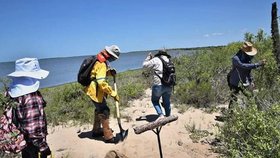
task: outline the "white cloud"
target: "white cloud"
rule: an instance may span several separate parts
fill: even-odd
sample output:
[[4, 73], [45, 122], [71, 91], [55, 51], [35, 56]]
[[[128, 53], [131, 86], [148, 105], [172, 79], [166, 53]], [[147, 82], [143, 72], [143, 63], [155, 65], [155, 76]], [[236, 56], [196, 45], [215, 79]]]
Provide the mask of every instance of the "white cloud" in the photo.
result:
[[223, 33], [222, 33], [216, 32], [218, 33], [205, 34], [204, 33], [204, 37], [208, 37], [207, 38], [209, 37], [216, 36], [221, 36], [225, 34]]
[[210, 35], [209, 34], [205, 34], [204, 37], [209, 37]]
[[212, 36], [219, 36], [224, 35], [224, 33], [212, 33]]

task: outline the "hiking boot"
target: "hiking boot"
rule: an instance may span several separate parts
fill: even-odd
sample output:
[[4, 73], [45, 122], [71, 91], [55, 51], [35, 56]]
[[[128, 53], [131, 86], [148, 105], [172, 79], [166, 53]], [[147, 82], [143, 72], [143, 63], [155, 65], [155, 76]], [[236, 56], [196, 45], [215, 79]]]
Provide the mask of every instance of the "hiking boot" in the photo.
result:
[[109, 140], [109, 139], [113, 138], [113, 133], [110, 127], [109, 126], [109, 120], [108, 116], [107, 116], [103, 114], [99, 114], [99, 115], [103, 129], [104, 138], [105, 140]]
[[166, 117], [162, 114], [160, 114], [158, 118], [155, 120], [158, 121], [162, 119]]
[[94, 132], [93, 130], [92, 135], [92, 137], [95, 137], [93, 138], [98, 137], [103, 137], [104, 136], [103, 132]]
[[[104, 137], [103, 128], [101, 128], [96, 131], [93, 130], [92, 133], [92, 137], [95, 137], [93, 138], [98, 137], [103, 137], [103, 135]], [[113, 134], [114, 130], [113, 130], [110, 128], [110, 129], [112, 132]]]
[[110, 143], [114, 144], [118, 143], [119, 139], [118, 141], [117, 137], [113, 137], [113, 138], [106, 140], [103, 141], [106, 143]]
[[102, 131], [101, 125], [101, 121], [99, 117], [98, 118], [98, 114], [96, 110], [95, 111], [94, 118], [93, 127], [93, 131], [97, 131], [101, 130]]

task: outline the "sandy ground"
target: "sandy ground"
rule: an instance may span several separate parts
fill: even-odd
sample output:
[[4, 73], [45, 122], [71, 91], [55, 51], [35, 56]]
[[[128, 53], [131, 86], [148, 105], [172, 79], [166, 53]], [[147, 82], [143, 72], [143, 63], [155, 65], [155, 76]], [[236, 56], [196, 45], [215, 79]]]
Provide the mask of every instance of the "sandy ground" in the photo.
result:
[[[156, 134], [150, 130], [138, 135], [134, 133], [133, 127], [148, 123], [150, 121], [157, 118], [156, 113], [150, 101], [151, 90], [146, 90], [146, 95], [141, 99], [132, 101], [129, 108], [122, 110], [121, 114], [122, 118], [121, 121], [124, 129], [129, 129], [129, 133], [127, 139], [117, 144], [107, 144], [103, 142], [101, 137], [97, 139], [91, 137], [91, 133], [92, 125], [84, 125], [81, 127], [65, 127], [60, 126], [49, 128], [49, 134], [47, 138], [55, 158], [104, 158], [107, 152], [111, 150], [114, 150], [125, 155], [130, 158], [155, 158], [160, 157], [158, 140]], [[177, 108], [172, 107], [172, 115], [177, 115], [179, 119], [161, 127], [160, 136], [162, 152], [164, 158], [211, 158], [219, 156], [210, 150], [210, 145], [204, 141], [200, 141], [195, 144], [189, 136], [191, 133], [186, 128], [186, 126], [191, 126], [197, 129], [206, 130], [215, 134], [217, 130], [214, 124], [218, 123], [214, 119], [217, 113], [210, 114], [206, 113], [201, 110], [191, 108], [182, 114], [178, 112]], [[120, 133], [116, 117], [110, 119], [110, 124], [115, 133]], [[205, 140], [209, 138], [201, 138]], [[142, 119], [146, 117], [147, 120]]]

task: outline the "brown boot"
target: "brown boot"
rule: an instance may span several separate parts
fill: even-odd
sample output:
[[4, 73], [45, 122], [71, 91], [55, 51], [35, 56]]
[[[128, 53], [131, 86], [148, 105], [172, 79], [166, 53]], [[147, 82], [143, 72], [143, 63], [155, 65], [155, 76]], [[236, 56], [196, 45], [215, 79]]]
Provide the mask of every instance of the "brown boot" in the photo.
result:
[[92, 136], [93, 137], [102, 137], [103, 135], [103, 131], [101, 127], [101, 122], [99, 116], [98, 118], [98, 114], [95, 110], [94, 120], [93, 127], [92, 133], [93, 131]]
[[116, 143], [111, 139], [114, 139], [113, 133], [109, 126], [109, 120], [108, 116], [105, 116], [104, 114], [100, 114], [98, 115], [101, 121], [102, 127], [103, 125], [103, 130], [104, 138], [105, 142], [112, 143]]

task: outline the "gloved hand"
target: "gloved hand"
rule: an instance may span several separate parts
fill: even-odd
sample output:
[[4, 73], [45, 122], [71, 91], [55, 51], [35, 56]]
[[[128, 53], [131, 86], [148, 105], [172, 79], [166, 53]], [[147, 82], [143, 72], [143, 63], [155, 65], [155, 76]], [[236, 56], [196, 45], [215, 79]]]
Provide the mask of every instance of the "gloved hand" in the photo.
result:
[[120, 98], [119, 98], [118, 94], [115, 96], [113, 96], [114, 100], [118, 102], [119, 102]]
[[117, 73], [115, 69], [113, 68], [109, 68], [111, 69], [108, 69], [107, 73], [112, 76], [115, 76]]
[[251, 88], [255, 88], [255, 86], [254, 82], [251, 82], [250, 84]]
[[266, 63], [266, 59], [264, 59], [259, 62], [260, 66], [264, 66]]

